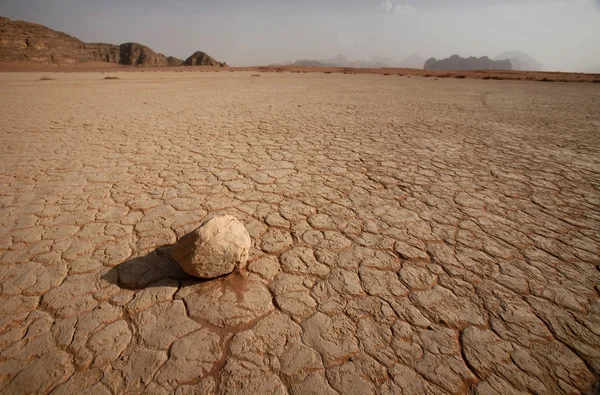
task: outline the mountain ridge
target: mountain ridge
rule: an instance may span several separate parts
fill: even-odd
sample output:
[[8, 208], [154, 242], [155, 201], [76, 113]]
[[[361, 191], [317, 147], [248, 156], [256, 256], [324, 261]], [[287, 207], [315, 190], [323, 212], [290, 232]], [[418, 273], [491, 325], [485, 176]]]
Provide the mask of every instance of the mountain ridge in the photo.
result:
[[[46, 26], [27, 21], [13, 20], [0, 15], [0, 62], [23, 62], [61, 65], [94, 62], [102, 62], [144, 67], [180, 66], [186, 65], [184, 61], [174, 57], [168, 57], [161, 53], [157, 53], [147, 46], [139, 43], [129, 42], [118, 45], [106, 43], [86, 43], [66, 33], [52, 29]], [[201, 65], [218, 66], [225, 67], [226, 63], [217, 61], [211, 57], [203, 53], [206, 57]], [[196, 51], [192, 56], [200, 52]]]

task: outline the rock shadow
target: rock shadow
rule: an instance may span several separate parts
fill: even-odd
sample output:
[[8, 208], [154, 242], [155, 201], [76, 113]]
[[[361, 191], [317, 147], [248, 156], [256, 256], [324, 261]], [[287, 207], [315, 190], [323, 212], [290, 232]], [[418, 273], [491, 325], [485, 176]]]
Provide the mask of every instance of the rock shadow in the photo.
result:
[[194, 277], [184, 272], [178, 263], [172, 258], [171, 251], [173, 245], [166, 245], [157, 248], [143, 256], [129, 259], [112, 268], [101, 277], [103, 279], [124, 289], [137, 290], [155, 286], [164, 286], [164, 282], [157, 284], [156, 283], [164, 279], [185, 280], [182, 286], [187, 286], [202, 283], [208, 281]]

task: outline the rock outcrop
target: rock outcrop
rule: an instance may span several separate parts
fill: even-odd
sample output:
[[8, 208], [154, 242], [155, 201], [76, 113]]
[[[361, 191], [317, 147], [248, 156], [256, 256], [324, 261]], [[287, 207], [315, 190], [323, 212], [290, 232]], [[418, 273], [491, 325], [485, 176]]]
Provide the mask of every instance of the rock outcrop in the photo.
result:
[[154, 67], [163, 66], [169, 66], [168, 61], [166, 56], [162, 54], [154, 52], [153, 50], [146, 46], [137, 43], [133, 43], [128, 43], [120, 44], [120, 64], [140, 66], [150, 66]]
[[[99, 60], [96, 56], [108, 55], [112, 51], [107, 48], [102, 48], [97, 51], [93, 48], [88, 47], [85, 43], [67, 34], [50, 29], [44, 26], [22, 21], [13, 21], [4, 17], [0, 17], [0, 61], [23, 61], [41, 63], [59, 63], [66, 64]], [[99, 51], [107, 50], [105, 54]]]
[[424, 69], [429, 70], [510, 70], [513, 68], [509, 59], [495, 61], [485, 56], [479, 58], [475, 57], [462, 58], [458, 55], [452, 55], [451, 57], [438, 60], [434, 58], [430, 58], [425, 62]]
[[211, 218], [195, 230], [181, 238], [173, 250], [173, 257], [179, 263], [186, 273], [201, 278], [209, 279], [219, 277], [230, 273], [245, 266], [251, 245], [251, 237], [242, 222], [230, 215]]
[[211, 66], [224, 67], [227, 65], [223, 62], [219, 62], [205, 53], [201, 51], [196, 51], [182, 63], [185, 66]]
[[367, 61], [362, 60], [356, 61], [352, 61], [343, 55], [339, 55], [331, 59], [314, 60], [310, 59], [299, 60], [295, 62], [286, 62], [279, 64], [273, 64], [270, 66], [301, 66], [324, 67], [337, 67], [360, 68], [422, 68], [425, 61], [425, 59], [416, 54], [400, 62], [399, 62], [387, 57], [375, 57]]
[[509, 51], [499, 54], [494, 60], [501, 60], [506, 59], [510, 60], [513, 70], [534, 71], [539, 71], [543, 70], [543, 65], [535, 59], [526, 53], [519, 51]]
[[171, 66], [180, 66], [182, 65], [184, 61], [181, 59], [175, 57], [169, 56], [168, 58], [167, 56], [168, 65]]
[[320, 62], [316, 60], [304, 59], [306, 60], [299, 60], [297, 61], [292, 65], [297, 66], [302, 66], [319, 67], [323, 67], [324, 65]]
[[[118, 45], [103, 43], [86, 43], [65, 33], [53, 30], [47, 27], [26, 21], [13, 21], [0, 15], [0, 62], [25, 62], [55, 64], [72, 64], [90, 62], [103, 62], [146, 67], [173, 66], [181, 66], [184, 62], [180, 59], [165, 56], [144, 45], [130, 42]], [[203, 61], [196, 64], [216, 66], [224, 65], [204, 53], [196, 52], [193, 56], [200, 53], [204, 55]]]

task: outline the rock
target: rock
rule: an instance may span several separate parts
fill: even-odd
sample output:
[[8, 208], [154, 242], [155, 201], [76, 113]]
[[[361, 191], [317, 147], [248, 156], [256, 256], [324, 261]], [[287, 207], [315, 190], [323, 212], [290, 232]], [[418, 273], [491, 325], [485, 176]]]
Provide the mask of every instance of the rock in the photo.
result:
[[[157, 53], [148, 47], [138, 43], [126, 43], [118, 45], [103, 43], [86, 43], [76, 38], [62, 32], [56, 31], [44, 26], [25, 21], [13, 21], [4, 17], [0, 17], [0, 34], [2, 38], [0, 42], [0, 62], [11, 62], [15, 61], [33, 63], [58, 64], [74, 64], [88, 62], [101, 62], [148, 67], [171, 66], [182, 66], [183, 60]], [[225, 62], [219, 62], [202, 52], [197, 52], [192, 56], [197, 64], [226, 67]]]
[[245, 266], [251, 245], [251, 239], [243, 224], [233, 216], [226, 215], [213, 218], [207, 221], [198, 228], [180, 239], [173, 249], [173, 257], [179, 263], [186, 273], [201, 278], [209, 279], [219, 277], [230, 273]]
[[170, 56], [166, 58], [169, 66], [180, 66], [182, 65], [184, 61], [181, 59], [174, 57]]
[[197, 51], [194, 53], [183, 62], [183, 66], [221, 66], [221, 64], [213, 58], [201, 51]]
[[120, 64], [140, 66], [150, 66], [154, 67], [163, 66], [170, 66], [166, 56], [162, 54], [158, 54], [148, 47], [137, 43], [126, 43], [120, 45]]
[[486, 70], [490, 69], [503, 70], [511, 70], [512, 68], [511, 61], [507, 59], [494, 61], [485, 56], [478, 58], [472, 56], [468, 58], [463, 58], [458, 55], [452, 55], [451, 57], [438, 60], [434, 58], [431, 58], [426, 61], [423, 68], [427, 70]]

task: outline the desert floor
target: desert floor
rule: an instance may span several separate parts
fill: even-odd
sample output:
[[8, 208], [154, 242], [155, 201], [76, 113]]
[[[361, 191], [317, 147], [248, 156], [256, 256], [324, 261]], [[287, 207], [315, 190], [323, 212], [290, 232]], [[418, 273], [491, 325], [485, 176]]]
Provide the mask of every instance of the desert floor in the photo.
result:
[[[3, 393], [108, 394], [113, 393], [382, 394], [451, 393], [504, 394], [527, 393], [548, 394], [592, 392], [600, 371], [600, 85], [362, 75], [235, 72], [118, 72], [110, 73], [0, 73], [0, 385]], [[247, 272], [203, 283], [187, 276], [170, 257], [170, 245], [214, 213], [230, 213], [244, 222], [254, 241]]]

